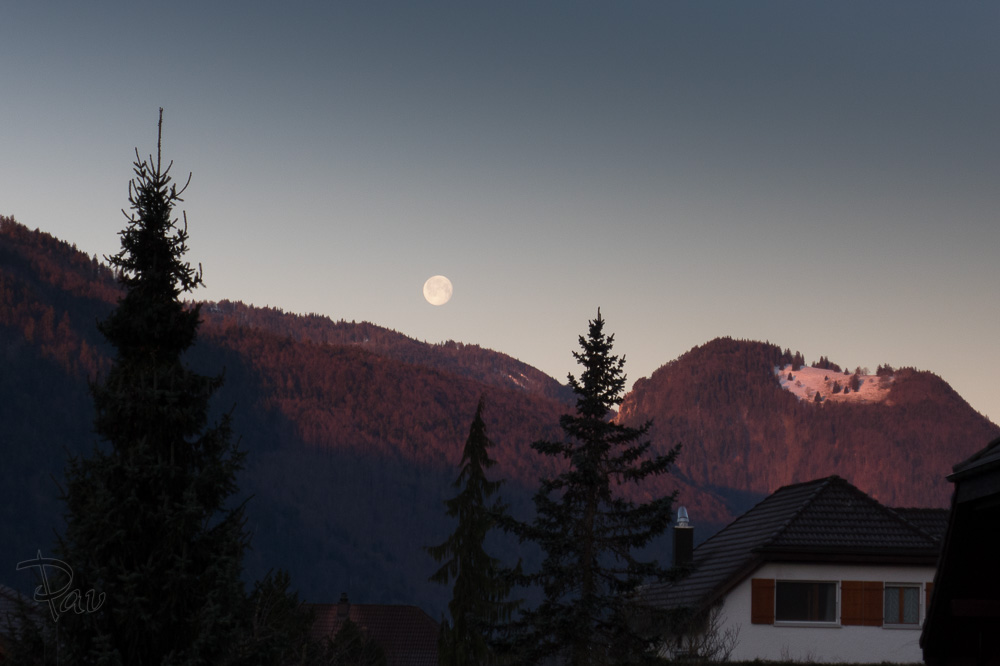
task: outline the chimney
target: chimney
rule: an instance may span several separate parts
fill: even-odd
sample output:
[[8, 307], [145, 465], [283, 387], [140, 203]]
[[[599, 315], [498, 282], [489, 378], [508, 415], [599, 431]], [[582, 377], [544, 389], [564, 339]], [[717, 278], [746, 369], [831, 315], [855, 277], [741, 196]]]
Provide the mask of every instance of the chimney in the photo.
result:
[[350, 604], [347, 593], [343, 592], [338, 602], [337, 615], [338, 618], [347, 618], [349, 614]]
[[673, 566], [678, 567], [690, 566], [693, 558], [693, 528], [690, 524], [687, 509], [684, 507], [679, 507], [677, 514], [677, 519], [673, 533]]

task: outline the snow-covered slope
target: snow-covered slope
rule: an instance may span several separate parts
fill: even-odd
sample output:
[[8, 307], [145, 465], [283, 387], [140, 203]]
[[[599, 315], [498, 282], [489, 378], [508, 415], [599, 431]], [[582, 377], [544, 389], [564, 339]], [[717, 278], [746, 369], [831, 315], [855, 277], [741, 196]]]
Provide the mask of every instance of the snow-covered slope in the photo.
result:
[[[823, 369], [804, 366], [793, 372], [791, 364], [781, 368], [774, 369], [782, 387], [797, 396], [800, 400], [815, 401], [817, 391], [820, 395], [820, 401], [867, 402], [879, 402], [884, 400], [888, 394], [894, 378], [890, 375], [882, 376], [858, 374], [858, 387], [856, 391], [850, 388], [852, 375], [827, 369]], [[840, 391], [834, 393], [839, 384]]]

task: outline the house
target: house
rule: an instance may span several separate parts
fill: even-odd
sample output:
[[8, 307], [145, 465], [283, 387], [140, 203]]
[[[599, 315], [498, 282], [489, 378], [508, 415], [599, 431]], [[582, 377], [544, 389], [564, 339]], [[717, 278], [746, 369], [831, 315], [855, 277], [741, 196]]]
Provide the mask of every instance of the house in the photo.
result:
[[[948, 512], [942, 509], [894, 509], [884, 506], [838, 476], [782, 487], [689, 553], [682, 552], [690, 536], [675, 540], [675, 561], [688, 573], [675, 582], [649, 586], [642, 591], [642, 601], [661, 615], [669, 614], [659, 630], [664, 656], [727, 656], [736, 660], [795, 660], [864, 663], [921, 661], [919, 640]], [[691, 529], [681, 522], [675, 530]]]
[[955, 465], [949, 479], [954, 485], [950, 514], [927, 619], [921, 639], [924, 661], [931, 666], [944, 666], [968, 664], [1000, 664], [1000, 536], [1000, 437], [968, 459]]
[[315, 616], [311, 637], [318, 640], [334, 639], [348, 619], [369, 639], [374, 640], [384, 651], [387, 666], [438, 666], [437, 643], [440, 625], [419, 607], [408, 605], [352, 604], [344, 593], [337, 604], [308, 604]]

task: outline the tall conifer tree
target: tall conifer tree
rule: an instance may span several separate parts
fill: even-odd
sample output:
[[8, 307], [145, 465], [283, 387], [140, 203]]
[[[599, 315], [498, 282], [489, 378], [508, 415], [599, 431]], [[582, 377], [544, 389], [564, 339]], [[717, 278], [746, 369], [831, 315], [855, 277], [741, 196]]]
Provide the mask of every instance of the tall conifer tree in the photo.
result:
[[59, 550], [73, 570], [75, 587], [105, 594], [104, 604], [95, 612], [65, 615], [60, 625], [72, 663], [141, 665], [220, 664], [229, 659], [239, 627], [239, 616], [245, 597], [240, 579], [241, 557], [246, 545], [242, 507], [227, 507], [244, 457], [232, 440], [229, 417], [208, 424], [209, 399], [222, 383], [222, 376], [201, 376], [187, 367], [183, 355], [195, 343], [200, 308], [183, 303], [180, 297], [203, 283], [201, 273], [182, 259], [187, 250], [187, 225], [179, 226], [172, 212], [185, 188], [177, 189], [161, 160], [162, 114], [161, 108], [156, 159], [136, 159], [128, 196], [132, 211], [121, 234], [121, 251], [108, 259], [125, 291], [116, 308], [98, 327], [115, 350], [114, 364], [105, 378], [91, 386], [95, 409], [95, 432], [102, 441], [88, 458], [73, 458], [68, 465], [64, 492], [66, 528]]
[[484, 400], [481, 396], [462, 455], [460, 474], [453, 485], [461, 491], [446, 503], [447, 515], [458, 520], [455, 532], [442, 544], [427, 549], [437, 562], [445, 562], [429, 580], [443, 584], [453, 581], [453, 597], [449, 604], [452, 623], [442, 622], [439, 644], [439, 663], [443, 666], [470, 666], [498, 663], [490, 649], [488, 638], [494, 627], [508, 620], [517, 603], [506, 600], [511, 586], [499, 578], [500, 562], [485, 551], [484, 540], [495, 524], [494, 512], [502, 510], [502, 505], [487, 506], [487, 501], [497, 493], [503, 481], [489, 481], [485, 473], [496, 464], [487, 453], [492, 444], [487, 435], [483, 418]]
[[540, 453], [565, 460], [564, 472], [544, 480], [535, 496], [536, 518], [529, 524], [506, 519], [503, 525], [522, 539], [540, 545], [544, 558], [539, 571], [519, 577], [522, 584], [540, 586], [545, 597], [538, 607], [524, 612], [513, 625], [513, 649], [526, 664], [549, 660], [583, 666], [594, 664], [639, 663], [645, 658], [649, 643], [630, 624], [630, 595], [642, 582], [670, 575], [654, 561], [639, 561], [634, 553], [665, 532], [670, 520], [673, 495], [638, 504], [624, 495], [629, 486], [668, 471], [678, 452], [678, 446], [663, 455], [653, 455], [645, 438], [651, 423], [636, 429], [613, 422], [614, 408], [621, 403], [625, 382], [624, 359], [612, 354], [614, 336], [604, 334], [604, 322], [599, 310], [586, 337], [579, 336], [581, 351], [573, 354], [583, 368], [579, 381], [570, 373], [568, 382], [577, 396], [576, 411], [560, 418], [564, 441], [537, 441], [531, 446]]

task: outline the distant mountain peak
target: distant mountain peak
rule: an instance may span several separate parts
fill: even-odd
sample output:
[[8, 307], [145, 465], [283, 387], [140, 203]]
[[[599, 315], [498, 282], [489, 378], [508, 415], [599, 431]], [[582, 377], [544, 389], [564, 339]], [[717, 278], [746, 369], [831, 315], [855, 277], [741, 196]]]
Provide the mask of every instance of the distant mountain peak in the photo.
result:
[[617, 420], [630, 426], [651, 421], [653, 447], [659, 449], [679, 444], [683, 447], [672, 478], [686, 507], [724, 523], [747, 508], [747, 503], [782, 486], [837, 474], [888, 505], [944, 507], [952, 489], [945, 477], [953, 464], [1000, 433], [1000, 428], [973, 410], [944, 380], [930, 372], [882, 367], [873, 375], [864, 369], [846, 372], [823, 357], [809, 368], [800, 354], [763, 342], [718, 338], [694, 348], [637, 382], [622, 404]]

